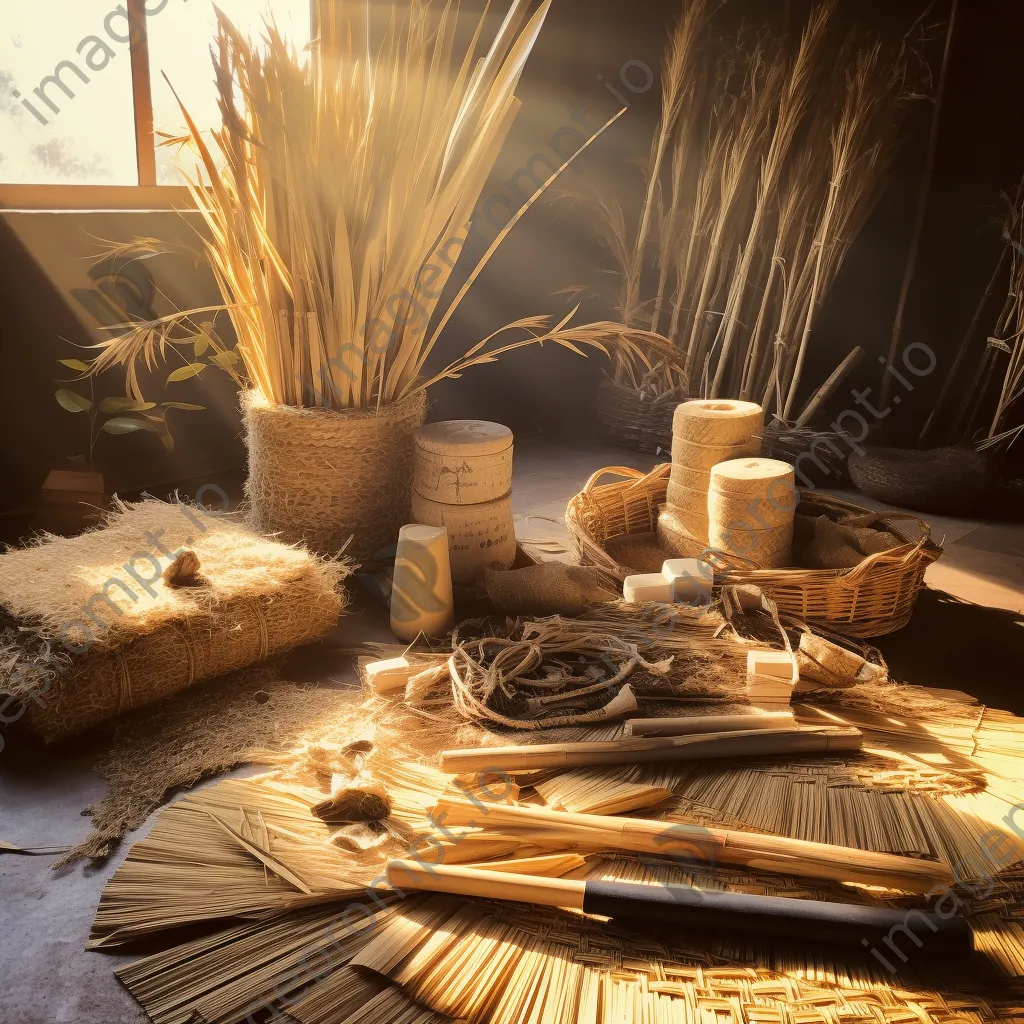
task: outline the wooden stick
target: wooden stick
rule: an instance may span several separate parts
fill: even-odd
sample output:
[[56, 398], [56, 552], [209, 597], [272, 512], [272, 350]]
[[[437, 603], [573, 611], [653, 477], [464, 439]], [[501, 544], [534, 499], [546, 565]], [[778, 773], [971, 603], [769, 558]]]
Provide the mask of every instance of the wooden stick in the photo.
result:
[[532, 844], [557, 848], [649, 854], [710, 865], [736, 865], [755, 870], [834, 881], [879, 886], [916, 893], [927, 893], [937, 886], [952, 884], [953, 876], [947, 864], [783, 837], [646, 819], [553, 811], [545, 808], [492, 803], [486, 805], [447, 795], [440, 800], [434, 812], [443, 812], [446, 826], [486, 826], [505, 835], [519, 835]]
[[792, 711], [743, 715], [670, 717], [628, 720], [625, 724], [627, 734], [639, 737], [660, 737], [740, 731], [787, 729], [797, 729], [797, 724]]
[[810, 727], [771, 730], [759, 729], [698, 735], [642, 736], [609, 741], [474, 748], [443, 751], [441, 755], [441, 770], [452, 773], [500, 771], [515, 772], [541, 769], [690, 760], [694, 759], [837, 752], [861, 749], [862, 734], [854, 728]]
[[[713, 928], [790, 938], [807, 942], [869, 946], [907, 926], [907, 916], [904, 910], [853, 905], [832, 902], [697, 889], [690, 886], [571, 880], [472, 868], [422, 865], [412, 861], [392, 860], [387, 867], [388, 883], [397, 890], [413, 889], [572, 909], [595, 915], [688, 927], [701, 932]], [[927, 929], [918, 929], [923, 941], [918, 944], [918, 956], [964, 957], [973, 950], [973, 934], [964, 919], [922, 915]]]
[[861, 360], [866, 352], [858, 345], [848, 355], [809, 400], [795, 421], [795, 427], [800, 428], [806, 426], [818, 410], [831, 395], [847, 375]]

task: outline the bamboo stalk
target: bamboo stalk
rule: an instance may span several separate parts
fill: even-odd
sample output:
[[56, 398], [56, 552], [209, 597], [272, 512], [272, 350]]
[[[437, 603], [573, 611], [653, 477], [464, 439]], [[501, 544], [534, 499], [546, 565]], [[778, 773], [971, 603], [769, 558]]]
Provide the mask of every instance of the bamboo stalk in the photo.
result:
[[529, 806], [489, 804], [483, 809], [472, 801], [443, 796], [436, 809], [444, 812], [447, 826], [478, 824], [485, 811], [487, 828], [507, 834], [520, 835], [538, 845], [645, 854], [720, 864], [736, 865], [757, 870], [923, 893], [952, 882], [952, 873], [947, 864], [781, 837], [663, 821], [562, 812]]
[[640, 736], [604, 742], [520, 745], [446, 750], [441, 755], [442, 770], [453, 773], [497, 771], [516, 772], [543, 769], [600, 765], [633, 764], [714, 758], [840, 752], [860, 749], [862, 738], [857, 729], [824, 727], [756, 729], [698, 735]]
[[658, 737], [705, 733], [719, 733], [734, 731], [792, 729], [797, 726], [792, 712], [779, 712], [743, 715], [716, 715], [685, 717], [671, 717], [627, 720], [625, 724], [626, 734], [639, 737]]

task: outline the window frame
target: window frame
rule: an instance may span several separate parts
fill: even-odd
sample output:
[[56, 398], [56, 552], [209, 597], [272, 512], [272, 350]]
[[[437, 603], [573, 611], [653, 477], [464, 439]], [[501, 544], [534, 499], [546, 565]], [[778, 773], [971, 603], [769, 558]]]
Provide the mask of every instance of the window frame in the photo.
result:
[[[158, 185], [156, 179], [156, 143], [150, 71], [148, 20], [144, 0], [125, 0], [133, 33], [130, 56], [138, 185], [107, 185], [7, 183], [0, 182], [0, 214], [18, 212], [127, 211], [195, 209], [195, 200], [186, 185]], [[317, 0], [310, 0], [311, 33], [315, 32]]]

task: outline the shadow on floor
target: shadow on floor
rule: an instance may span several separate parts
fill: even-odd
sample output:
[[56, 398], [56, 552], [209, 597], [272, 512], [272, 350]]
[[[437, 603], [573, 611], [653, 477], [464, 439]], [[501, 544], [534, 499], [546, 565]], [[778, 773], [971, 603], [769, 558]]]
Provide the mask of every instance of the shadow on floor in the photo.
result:
[[1024, 617], [1012, 611], [965, 602], [941, 590], [927, 589], [921, 593], [911, 624], [895, 633], [869, 641], [882, 651], [895, 677], [918, 685], [961, 690], [970, 693], [987, 705], [1024, 715], [1024, 689], [1021, 685], [1024, 656]]

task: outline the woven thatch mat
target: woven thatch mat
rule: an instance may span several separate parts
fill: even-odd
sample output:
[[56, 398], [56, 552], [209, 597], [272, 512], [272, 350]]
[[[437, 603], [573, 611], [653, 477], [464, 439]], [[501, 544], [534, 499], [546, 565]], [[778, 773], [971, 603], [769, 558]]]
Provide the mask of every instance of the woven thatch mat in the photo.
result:
[[99, 722], [325, 635], [334, 625], [345, 601], [341, 585], [350, 570], [344, 562], [320, 559], [301, 549], [262, 537], [231, 514], [215, 514], [189, 506], [149, 500], [132, 506], [119, 505], [101, 528], [74, 538], [43, 537], [37, 544], [0, 555], [0, 690], [24, 702], [26, 711], [19, 725], [50, 743], [85, 730]]
[[[418, 836], [420, 856], [443, 855], [448, 863], [479, 863], [545, 854], [549, 872], [567, 877], [675, 882], [737, 891], [918, 908], [921, 898], [731, 868], [690, 867], [665, 860], [544, 850], [487, 829], [451, 830], [425, 816], [454, 780], [431, 765], [436, 750], [453, 739], [481, 742], [484, 731], [395, 701], [373, 700], [319, 741], [282, 759], [282, 768], [256, 779], [228, 781], [186, 797], [165, 811], [150, 835], [135, 846], [103, 893], [90, 944], [103, 949], [168, 931], [169, 948], [119, 969], [117, 974], [157, 1024], [236, 1021], [271, 1006], [303, 1024], [439, 1024], [448, 1019], [485, 1024], [705, 1024], [980, 1024], [1023, 1019], [1024, 931], [1018, 924], [1024, 910], [1024, 844], [1004, 822], [1006, 811], [1024, 798], [1024, 721], [944, 691], [875, 684], [813, 695], [819, 707], [859, 722], [870, 741], [861, 755], [788, 764], [650, 766], [637, 778], [635, 769], [557, 772], [519, 778], [505, 796], [462, 780], [476, 799], [591, 806], [599, 799], [642, 816], [797, 836], [824, 826], [827, 840], [873, 850], [914, 821], [917, 828], [900, 849], [958, 864], [956, 895], [972, 924], [980, 955], [960, 966], [921, 961], [892, 973], [876, 958], [732, 936], [638, 933], [563, 912], [446, 896], [411, 896], [396, 905], [379, 878], [383, 862]], [[385, 786], [395, 810], [376, 836], [364, 826], [328, 826], [310, 812], [324, 794], [318, 779], [351, 741], [369, 736], [376, 746], [364, 768]], [[758, 785], [779, 777], [793, 790], [808, 785], [823, 790], [823, 799], [793, 800], [769, 821], [772, 790]], [[564, 731], [530, 740], [608, 738], [619, 725]], [[216, 925], [213, 934], [182, 944], [173, 929], [186, 922]], [[661, 807], [629, 802], [642, 788], [661, 789]], [[866, 827], [886, 799], [892, 803], [880, 837]], [[1007, 840], [979, 856], [979, 837], [996, 829]]]

